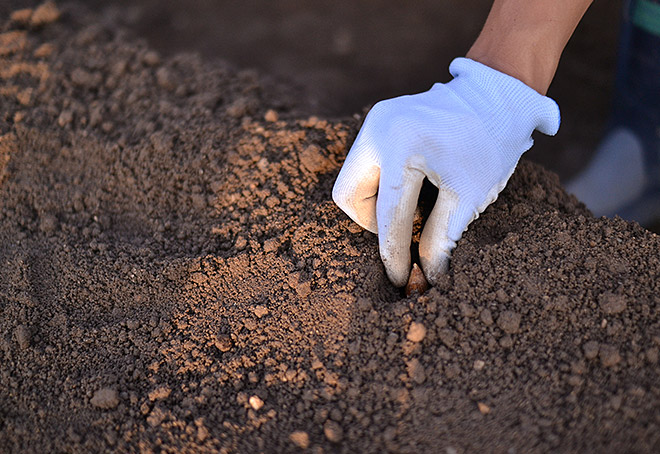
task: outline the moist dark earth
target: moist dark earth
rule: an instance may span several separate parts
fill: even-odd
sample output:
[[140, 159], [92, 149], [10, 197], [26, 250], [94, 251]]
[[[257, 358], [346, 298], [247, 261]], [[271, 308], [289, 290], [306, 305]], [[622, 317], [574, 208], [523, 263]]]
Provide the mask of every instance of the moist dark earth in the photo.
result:
[[499, 452], [657, 452], [660, 448], [660, 313], [660, 237], [631, 222], [593, 217], [575, 198], [564, 193], [555, 174], [523, 160], [504, 192], [463, 235], [442, 284], [423, 294], [406, 297], [388, 282], [378, 255], [377, 238], [352, 223], [331, 201], [331, 187], [360, 123], [360, 115], [336, 119], [305, 115], [297, 90], [258, 73], [189, 54], [163, 56], [107, 20], [101, 21], [74, 3], [48, 4], [3, 18], [0, 57], [0, 452], [161, 452], [210, 453]]

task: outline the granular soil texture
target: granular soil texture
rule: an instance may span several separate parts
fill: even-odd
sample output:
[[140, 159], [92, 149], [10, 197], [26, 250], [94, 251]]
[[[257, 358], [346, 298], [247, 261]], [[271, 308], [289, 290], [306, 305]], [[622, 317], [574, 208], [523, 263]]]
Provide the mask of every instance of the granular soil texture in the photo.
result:
[[523, 161], [497, 202], [473, 223], [456, 249], [449, 273], [439, 286], [422, 295], [404, 296], [387, 281], [378, 255], [376, 237], [353, 224], [330, 200], [331, 186], [358, 125], [357, 119], [334, 121], [283, 115], [287, 104], [267, 90], [258, 76], [185, 56], [165, 59], [110, 25], [100, 25], [67, 4], [35, 25], [28, 10], [4, 24], [0, 47], [0, 452], [220, 452], [224, 453], [335, 452], [657, 452], [660, 447], [659, 322], [660, 238], [622, 219], [596, 219], [560, 188], [556, 175]]

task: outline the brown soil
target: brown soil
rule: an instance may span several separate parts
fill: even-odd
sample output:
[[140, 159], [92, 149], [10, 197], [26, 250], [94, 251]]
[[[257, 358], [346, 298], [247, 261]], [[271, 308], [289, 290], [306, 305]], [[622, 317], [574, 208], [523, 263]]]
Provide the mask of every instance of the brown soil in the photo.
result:
[[0, 45], [0, 452], [450, 452], [657, 452], [660, 447], [660, 389], [658, 385], [660, 336], [660, 237], [623, 220], [596, 219], [562, 190], [555, 175], [524, 161], [497, 202], [480, 217], [460, 241], [444, 284], [420, 296], [405, 297], [388, 283], [378, 256], [376, 238], [357, 227], [330, 201], [331, 186], [358, 125], [358, 119], [295, 118], [295, 93], [247, 72], [184, 55], [166, 59], [109, 25], [102, 25], [68, 7], [57, 22], [32, 23], [29, 14], [4, 25]]
[[[119, 21], [137, 35], [146, 38], [150, 46], [167, 55], [182, 51], [200, 52], [206, 60], [223, 58], [242, 68], [256, 68], [262, 73], [279, 77], [303, 92], [306, 105], [313, 114], [348, 116], [379, 100], [427, 90], [434, 82], [446, 82], [450, 77], [447, 68], [452, 59], [465, 53], [476, 38], [493, 0], [417, 0], [410, 2], [391, 0], [317, 0], [310, 2], [295, 0], [250, 0], [228, 1], [190, 0], [86, 0], [87, 4], [104, 17]], [[562, 126], [557, 136], [552, 138], [537, 134], [535, 146], [525, 156], [567, 178], [583, 166], [601, 138], [609, 114], [622, 1], [599, 1], [593, 3], [566, 48], [549, 94], [558, 101], [562, 111]], [[4, 0], [25, 2], [34, 0]]]

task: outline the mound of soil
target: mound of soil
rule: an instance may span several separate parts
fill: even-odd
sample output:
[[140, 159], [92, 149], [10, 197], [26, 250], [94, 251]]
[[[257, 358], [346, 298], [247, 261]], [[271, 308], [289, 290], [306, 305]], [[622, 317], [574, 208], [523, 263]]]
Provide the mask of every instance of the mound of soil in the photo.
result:
[[524, 161], [501, 196], [469, 229], [455, 251], [450, 271], [440, 286], [408, 298], [388, 283], [378, 256], [376, 237], [353, 224], [330, 200], [331, 187], [360, 119], [294, 118], [295, 100], [284, 87], [270, 89], [258, 75], [184, 55], [165, 59], [111, 25], [101, 25], [73, 9], [47, 4], [47, 11], [24, 11], [7, 21], [0, 36], [0, 446], [2, 452], [497, 452], [656, 452], [660, 446], [659, 323], [660, 238], [636, 225], [617, 219], [595, 219], [560, 187], [555, 175]]
[[[202, 53], [206, 60], [220, 58], [228, 60], [242, 68], [255, 68], [260, 72], [286, 79], [286, 86], [299, 86], [309, 107], [308, 114], [349, 116], [378, 100], [427, 90], [435, 82], [446, 82], [451, 77], [446, 68], [453, 58], [465, 54], [476, 38], [492, 5], [492, 0], [417, 0], [411, 3], [392, 0], [317, 0], [313, 2], [253, 0], [228, 1], [188, 0], [85, 0], [100, 15], [118, 21], [165, 55], [192, 50]], [[562, 111], [562, 126], [558, 134], [552, 138], [539, 134], [534, 147], [526, 154], [527, 158], [547, 167], [567, 179], [585, 166], [601, 139], [611, 110], [611, 97], [613, 93], [621, 1], [593, 2], [564, 51], [555, 79], [550, 87], [549, 96], [558, 101]], [[31, 3], [37, 0], [3, 0], [7, 2]]]

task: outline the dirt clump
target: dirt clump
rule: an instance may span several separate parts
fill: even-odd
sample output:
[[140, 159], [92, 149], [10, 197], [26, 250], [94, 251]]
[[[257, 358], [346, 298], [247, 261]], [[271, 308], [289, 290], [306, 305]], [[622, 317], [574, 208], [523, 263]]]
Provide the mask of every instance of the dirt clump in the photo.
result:
[[93, 397], [90, 399], [90, 403], [94, 406], [103, 409], [110, 409], [114, 408], [119, 404], [119, 400], [117, 391], [113, 389], [107, 388], [102, 388], [94, 393]]
[[[657, 452], [660, 442], [658, 355], [660, 344], [660, 238], [622, 219], [596, 219], [562, 190], [555, 175], [523, 161], [499, 199], [469, 228], [454, 253], [449, 273], [436, 288], [407, 297], [389, 284], [379, 258], [376, 237], [353, 224], [331, 201], [331, 187], [359, 124], [353, 119], [294, 118], [286, 101], [270, 92], [256, 73], [205, 63], [190, 54], [165, 59], [109, 24], [100, 25], [70, 4], [60, 7], [60, 20], [24, 32], [22, 44], [3, 54], [1, 68], [0, 147], [0, 451], [7, 452], [467, 452]], [[20, 26], [10, 20], [1, 31], [12, 34]]]

